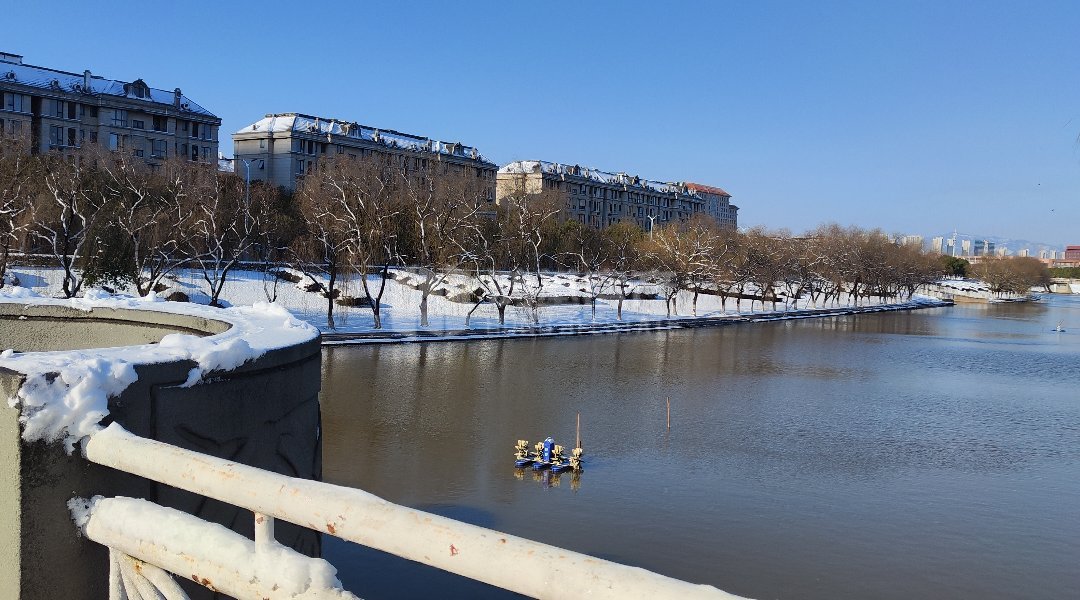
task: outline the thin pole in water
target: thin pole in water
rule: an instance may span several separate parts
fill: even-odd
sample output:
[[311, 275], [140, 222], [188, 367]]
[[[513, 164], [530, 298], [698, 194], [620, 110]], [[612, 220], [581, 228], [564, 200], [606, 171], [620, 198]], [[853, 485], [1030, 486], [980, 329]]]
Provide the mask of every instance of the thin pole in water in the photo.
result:
[[667, 401], [667, 429], [670, 430], [670, 398], [668, 398]]
[[580, 422], [580, 412], [577, 413], [576, 437], [576, 448], [581, 448]]

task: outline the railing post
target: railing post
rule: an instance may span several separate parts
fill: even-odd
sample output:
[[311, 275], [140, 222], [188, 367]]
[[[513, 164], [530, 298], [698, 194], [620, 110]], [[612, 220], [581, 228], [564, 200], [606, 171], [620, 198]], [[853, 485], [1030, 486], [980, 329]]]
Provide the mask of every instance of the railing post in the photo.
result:
[[272, 544], [276, 542], [274, 530], [274, 518], [270, 516], [257, 512], [254, 513], [255, 521], [255, 535], [256, 551], [261, 546], [268, 544]]

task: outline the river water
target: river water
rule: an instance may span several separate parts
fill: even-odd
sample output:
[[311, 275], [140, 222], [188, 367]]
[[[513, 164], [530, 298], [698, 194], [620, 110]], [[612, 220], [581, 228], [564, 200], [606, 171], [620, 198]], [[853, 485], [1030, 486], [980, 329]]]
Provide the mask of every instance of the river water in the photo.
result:
[[[968, 306], [666, 332], [578, 337], [329, 348], [324, 352], [324, 476], [328, 482], [362, 488], [394, 502], [755, 598], [1076, 598], [1080, 591], [1080, 297], [1054, 296], [1045, 303]], [[512, 594], [327, 537], [323, 549], [348, 588], [365, 598], [510, 598]], [[537, 476], [512, 468], [513, 445], [520, 437], [533, 443], [550, 434], [570, 448], [579, 411], [587, 463], [580, 476]], [[671, 399], [671, 430], [667, 428], [666, 400]], [[1061, 321], [1066, 333], [1051, 331]]]

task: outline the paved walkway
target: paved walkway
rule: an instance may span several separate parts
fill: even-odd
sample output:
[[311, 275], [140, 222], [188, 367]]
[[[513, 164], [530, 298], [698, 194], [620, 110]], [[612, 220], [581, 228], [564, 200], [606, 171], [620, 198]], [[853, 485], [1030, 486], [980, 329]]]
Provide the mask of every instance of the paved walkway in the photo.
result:
[[526, 326], [516, 326], [446, 330], [371, 331], [346, 333], [328, 332], [322, 335], [323, 346], [449, 341], [527, 337], [567, 336], [612, 333], [653, 331], [725, 326], [738, 323], [772, 321], [932, 308], [954, 305], [952, 301], [943, 300], [938, 303], [914, 302], [874, 306], [794, 310], [712, 317], [682, 317], [644, 321]]

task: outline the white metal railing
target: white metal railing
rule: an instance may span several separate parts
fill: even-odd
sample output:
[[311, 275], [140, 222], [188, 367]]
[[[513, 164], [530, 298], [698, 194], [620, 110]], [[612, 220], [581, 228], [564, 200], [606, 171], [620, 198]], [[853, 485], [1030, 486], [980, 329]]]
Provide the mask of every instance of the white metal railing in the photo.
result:
[[[269, 593], [291, 582], [271, 581], [283, 568], [265, 569], [263, 573], [242, 572], [242, 566], [271, 552], [288, 554], [284, 559], [318, 571], [323, 560], [303, 557], [273, 541], [273, 522], [276, 518], [531, 597], [551, 599], [642, 599], [669, 598], [734, 599], [739, 598], [710, 586], [693, 584], [635, 567], [623, 565], [387, 502], [365, 491], [285, 476], [136, 436], [114, 423], [85, 442], [84, 451], [87, 460], [253, 511], [256, 520], [255, 541], [192, 516], [144, 501], [118, 498], [96, 500], [79, 524], [88, 537], [117, 551], [240, 598], [353, 598], [327, 580], [299, 595]], [[177, 559], [174, 548], [185, 548], [184, 539], [161, 539], [160, 526], [144, 535], [131, 531], [130, 512], [145, 509], [145, 519], [159, 523], [167, 519], [179, 519], [177, 530], [192, 529], [195, 541], [213, 535], [236, 549], [237, 556], [199, 556], [198, 547]], [[138, 507], [114, 503], [141, 503]]]

